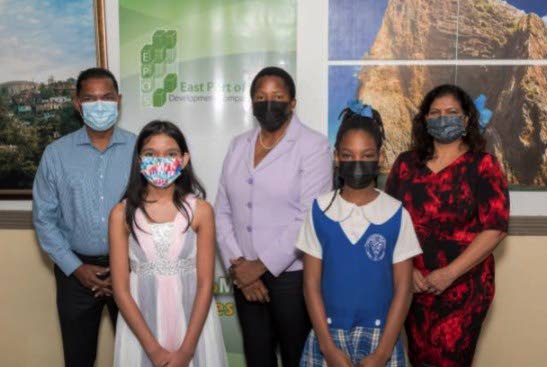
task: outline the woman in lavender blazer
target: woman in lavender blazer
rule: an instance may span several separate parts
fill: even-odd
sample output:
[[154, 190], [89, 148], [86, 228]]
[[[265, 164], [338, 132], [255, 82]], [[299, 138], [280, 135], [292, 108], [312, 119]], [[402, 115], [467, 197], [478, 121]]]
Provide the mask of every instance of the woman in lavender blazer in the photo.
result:
[[217, 239], [225, 267], [229, 271], [236, 286], [234, 293], [239, 320], [243, 335], [245, 356], [248, 367], [264, 367], [277, 366], [276, 352], [279, 347], [283, 367], [298, 366], [304, 343], [311, 327], [303, 296], [303, 280], [301, 256], [295, 245], [299, 229], [315, 197], [331, 189], [332, 177], [332, 163], [329, 143], [325, 137], [302, 124], [293, 111], [296, 104], [294, 81], [288, 73], [276, 67], [268, 67], [259, 72], [254, 79], [251, 86], [253, 113], [259, 123], [258, 127], [236, 137], [232, 142], [225, 159], [215, 206], [216, 210]]

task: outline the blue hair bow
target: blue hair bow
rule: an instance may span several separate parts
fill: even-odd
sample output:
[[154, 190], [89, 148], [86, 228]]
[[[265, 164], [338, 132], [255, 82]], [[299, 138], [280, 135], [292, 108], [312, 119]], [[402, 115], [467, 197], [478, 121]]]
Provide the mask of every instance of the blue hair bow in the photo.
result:
[[477, 109], [479, 113], [479, 129], [482, 134], [490, 121], [490, 120], [492, 116], [492, 111], [486, 108], [485, 106], [487, 98], [484, 94], [480, 94], [474, 101], [475, 106]]
[[355, 113], [364, 117], [373, 118], [373, 115], [372, 110], [370, 106], [362, 103], [362, 102], [357, 99], [352, 100], [348, 101], [347, 106], [351, 111]]

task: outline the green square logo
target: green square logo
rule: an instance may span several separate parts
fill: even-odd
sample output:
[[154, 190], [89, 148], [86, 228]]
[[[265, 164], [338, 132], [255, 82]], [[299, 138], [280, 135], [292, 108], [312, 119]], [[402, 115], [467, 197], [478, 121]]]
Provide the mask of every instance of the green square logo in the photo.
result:
[[176, 91], [178, 80], [177, 69], [175, 64], [177, 52], [177, 30], [157, 30], [152, 34], [151, 43], [146, 44], [142, 47], [140, 55], [141, 61], [140, 79], [141, 99], [141, 104], [145, 107], [161, 107], [165, 105], [168, 98], [168, 94]]
[[154, 47], [158, 48], [161, 47], [166, 47], [165, 42], [165, 36], [166, 32], [163, 30], [159, 30], [155, 32], [154, 33], [152, 38]]
[[153, 98], [153, 106], [156, 107], [162, 107], [166, 102], [166, 94], [164, 90], [160, 88], [154, 91]]
[[157, 63], [162, 63], [165, 61], [166, 53], [166, 48], [162, 46], [158, 47], [159, 46], [154, 46], [153, 51], [153, 55], [152, 59], [154, 63], [159, 64]]
[[177, 37], [176, 36], [176, 31], [172, 30], [168, 30], [170, 31], [166, 31], [164, 35], [164, 41], [165, 41], [164, 45], [167, 49], [171, 49], [175, 48], [176, 44]]
[[173, 73], [169, 74], [164, 78], [164, 90], [169, 93], [171, 93], [175, 91], [177, 84], [177, 75]]

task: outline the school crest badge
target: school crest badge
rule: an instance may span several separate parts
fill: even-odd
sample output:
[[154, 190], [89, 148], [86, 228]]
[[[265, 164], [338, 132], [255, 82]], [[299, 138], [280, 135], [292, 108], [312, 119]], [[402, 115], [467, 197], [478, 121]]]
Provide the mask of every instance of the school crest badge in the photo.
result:
[[387, 242], [384, 236], [380, 234], [371, 234], [367, 239], [365, 245], [365, 249], [366, 253], [370, 260], [377, 262], [383, 260], [384, 256], [385, 257]]

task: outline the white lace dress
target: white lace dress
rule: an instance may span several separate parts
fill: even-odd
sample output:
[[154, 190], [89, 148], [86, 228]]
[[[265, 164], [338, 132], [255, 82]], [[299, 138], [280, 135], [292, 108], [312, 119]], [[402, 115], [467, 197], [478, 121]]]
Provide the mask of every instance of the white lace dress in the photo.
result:
[[[138, 243], [131, 236], [129, 240], [130, 276], [130, 291], [147, 324], [161, 345], [169, 351], [173, 351], [179, 348], [184, 338], [195, 298], [197, 282], [196, 275], [196, 233], [190, 228], [185, 232], [187, 221], [180, 212], [173, 223], [149, 224], [138, 209], [135, 218], [141, 229], [136, 227]], [[190, 367], [220, 367], [227, 366], [226, 353], [215, 302], [213, 300]], [[114, 367], [144, 367], [153, 366], [139, 342], [121, 315], [119, 313], [116, 332]], [[187, 199], [193, 209], [196, 201]]]

